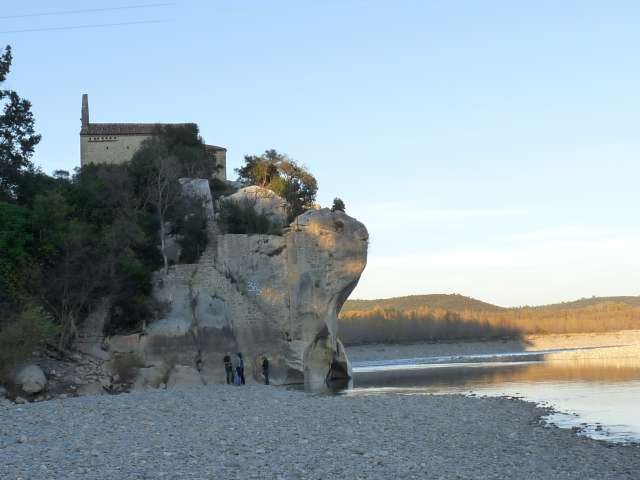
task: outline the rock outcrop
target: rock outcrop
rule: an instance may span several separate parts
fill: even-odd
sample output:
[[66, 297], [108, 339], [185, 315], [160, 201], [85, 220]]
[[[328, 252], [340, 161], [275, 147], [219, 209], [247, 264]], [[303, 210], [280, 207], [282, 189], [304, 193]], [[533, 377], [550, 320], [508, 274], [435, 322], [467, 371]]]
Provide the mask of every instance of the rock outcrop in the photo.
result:
[[[227, 353], [243, 352], [247, 382], [262, 382], [261, 364], [264, 357], [269, 359], [271, 384], [307, 383], [312, 386], [325, 385], [328, 380], [350, 377], [350, 366], [338, 337], [337, 314], [356, 285], [366, 265], [368, 233], [364, 225], [343, 212], [319, 209], [308, 211], [295, 219], [282, 236], [262, 235], [220, 234], [214, 222], [208, 226], [209, 244], [197, 263], [172, 265], [167, 272], [157, 272], [154, 278], [154, 296], [160, 307], [160, 317], [138, 333], [104, 339], [83, 334], [83, 351], [113, 358], [124, 353], [134, 354], [145, 365], [131, 386], [136, 389], [179, 386], [204, 383], [225, 383], [223, 357]], [[209, 198], [197, 194], [205, 185], [183, 181], [183, 185], [210, 205]], [[271, 206], [278, 212], [279, 196]]]
[[208, 180], [202, 179], [180, 178], [179, 180], [183, 193], [189, 197], [200, 201], [205, 213], [206, 218], [213, 222], [214, 214], [213, 200]]

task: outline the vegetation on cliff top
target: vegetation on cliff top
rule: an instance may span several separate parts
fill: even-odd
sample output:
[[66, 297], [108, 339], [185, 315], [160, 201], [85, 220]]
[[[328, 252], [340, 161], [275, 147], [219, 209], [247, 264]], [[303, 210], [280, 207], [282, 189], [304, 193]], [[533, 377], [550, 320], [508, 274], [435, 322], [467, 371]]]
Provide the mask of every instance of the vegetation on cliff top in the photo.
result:
[[257, 234], [282, 235], [283, 231], [282, 225], [273, 222], [269, 216], [263, 213], [258, 213], [254, 207], [255, 202], [251, 202], [248, 198], [240, 202], [229, 199], [222, 199], [219, 204], [219, 223], [224, 233], [237, 234]]
[[[270, 190], [287, 202], [287, 223], [291, 222], [294, 218], [303, 213], [314, 205], [318, 187], [316, 179], [306, 168], [299, 165], [293, 160], [273, 149], [265, 151], [262, 155], [244, 155], [245, 164], [236, 170], [240, 184], [247, 186], [259, 186]], [[268, 214], [256, 210], [256, 201], [246, 198], [240, 201], [222, 198], [219, 202], [219, 221], [223, 232], [235, 234], [264, 234], [281, 235], [283, 231], [283, 225], [273, 220]], [[215, 196], [224, 195], [225, 186], [215, 183], [211, 186]]]
[[236, 170], [239, 182], [249, 185], [261, 186], [269, 189], [287, 201], [288, 207], [288, 220], [291, 221], [296, 217], [313, 206], [315, 202], [318, 187], [316, 179], [307, 169], [285, 155], [272, 149], [265, 151], [261, 156], [251, 155], [244, 156], [245, 165]]

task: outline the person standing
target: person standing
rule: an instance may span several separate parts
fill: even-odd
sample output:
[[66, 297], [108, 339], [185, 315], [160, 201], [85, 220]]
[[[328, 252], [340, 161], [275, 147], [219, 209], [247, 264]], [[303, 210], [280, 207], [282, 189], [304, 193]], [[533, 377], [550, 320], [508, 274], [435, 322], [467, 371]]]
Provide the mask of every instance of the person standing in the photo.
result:
[[244, 364], [242, 355], [239, 351], [237, 354], [237, 360], [236, 372], [238, 376], [240, 379], [240, 384], [244, 385], [245, 383], [244, 370]]
[[223, 360], [226, 376], [226, 383], [228, 384], [232, 384], [233, 382], [233, 367], [231, 359], [230, 354], [227, 352], [223, 358]]
[[262, 366], [262, 372], [264, 377], [265, 385], [269, 385], [269, 362], [266, 356], [263, 357]]

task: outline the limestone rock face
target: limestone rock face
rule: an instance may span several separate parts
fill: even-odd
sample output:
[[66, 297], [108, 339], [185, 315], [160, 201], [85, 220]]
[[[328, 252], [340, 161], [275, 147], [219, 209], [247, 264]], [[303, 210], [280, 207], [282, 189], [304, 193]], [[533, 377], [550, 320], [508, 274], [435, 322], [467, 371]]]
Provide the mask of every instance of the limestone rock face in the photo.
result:
[[[154, 296], [163, 307], [163, 317], [150, 324], [143, 333], [110, 338], [108, 348], [111, 353], [136, 353], [148, 364], [177, 365], [169, 374], [167, 387], [188, 382], [225, 383], [223, 357], [227, 352], [234, 358], [236, 352], [243, 352], [246, 382], [262, 382], [261, 360], [266, 356], [270, 364], [270, 381], [274, 384], [303, 383], [323, 386], [328, 379], [349, 377], [350, 367], [337, 333], [337, 314], [357, 283], [366, 265], [368, 234], [363, 224], [342, 212], [320, 209], [307, 211], [294, 221], [283, 236], [225, 234], [210, 233], [209, 245], [197, 264], [172, 265], [167, 274], [158, 271], [155, 278]], [[176, 375], [185, 376], [188, 365], [190, 381], [178, 381]]]
[[281, 225], [285, 224], [287, 216], [287, 202], [281, 197], [272, 191], [266, 188], [258, 186], [250, 186], [240, 189], [235, 193], [226, 198], [238, 203], [251, 205], [257, 213], [263, 214], [269, 217], [272, 221]]
[[35, 394], [44, 390], [46, 386], [47, 382], [45, 375], [41, 368], [33, 363], [22, 367], [15, 373], [15, 381], [17, 385], [19, 385], [24, 392], [30, 394]]
[[207, 219], [213, 220], [214, 213], [213, 200], [208, 180], [202, 179], [180, 178], [179, 180], [183, 193], [187, 196], [201, 201], [206, 215]]
[[296, 360], [302, 360], [305, 383], [318, 384], [323, 381], [322, 374], [335, 378], [350, 377], [351, 370], [342, 345], [338, 339], [337, 316], [344, 303], [355, 287], [366, 264], [368, 233], [364, 225], [340, 211], [332, 212], [328, 209], [309, 211], [298, 217], [286, 237], [288, 254], [287, 258], [292, 332]]

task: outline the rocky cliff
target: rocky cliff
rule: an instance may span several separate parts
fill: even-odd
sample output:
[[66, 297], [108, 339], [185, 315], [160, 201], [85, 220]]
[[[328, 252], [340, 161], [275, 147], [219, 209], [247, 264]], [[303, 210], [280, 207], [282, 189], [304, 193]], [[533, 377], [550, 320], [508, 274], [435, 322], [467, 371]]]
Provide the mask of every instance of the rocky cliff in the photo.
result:
[[226, 352], [243, 352], [247, 381], [262, 381], [260, 367], [263, 356], [269, 358], [272, 384], [303, 383], [320, 386], [328, 379], [349, 377], [350, 367], [337, 334], [337, 314], [358, 281], [366, 265], [368, 234], [364, 225], [342, 212], [322, 209], [309, 211], [296, 218], [283, 236], [219, 234], [214, 225], [209, 231], [209, 246], [197, 263], [172, 266], [167, 274], [160, 272], [155, 277], [154, 295], [162, 307], [162, 314], [139, 334], [109, 338], [103, 348], [112, 359], [117, 355], [136, 354], [147, 365], [139, 371], [137, 387], [154, 387], [161, 383], [221, 383], [225, 381], [222, 358]]

